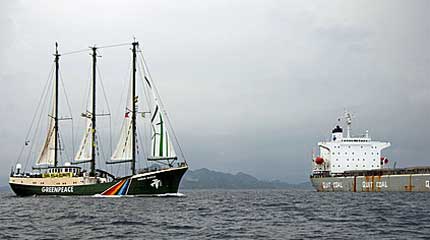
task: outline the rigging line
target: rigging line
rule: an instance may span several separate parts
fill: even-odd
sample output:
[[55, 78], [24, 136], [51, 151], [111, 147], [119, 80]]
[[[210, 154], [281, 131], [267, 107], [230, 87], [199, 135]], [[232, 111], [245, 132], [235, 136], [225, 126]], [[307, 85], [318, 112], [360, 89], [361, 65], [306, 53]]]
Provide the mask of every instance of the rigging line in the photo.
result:
[[[142, 92], [146, 99], [146, 103], [148, 108], [148, 111], [151, 112], [152, 110], [150, 105], [151, 101], [150, 103], [149, 89], [148, 91], [147, 89], [144, 78], [145, 74], [143, 68], [143, 66], [141, 71], [138, 67], [139, 76], [142, 82], [142, 84], [140, 84], [141, 88], [142, 88]], [[141, 66], [141, 62], [139, 62], [140, 64]], [[144, 111], [143, 109], [142, 111]]]
[[73, 51], [68, 52], [60, 54], [62, 55], [60, 56], [70, 55], [79, 53], [88, 51], [91, 50], [87, 48], [85, 49], [84, 49]]
[[71, 129], [72, 139], [72, 152], [75, 152], [74, 139], [74, 124], [73, 120], [71, 107], [68, 96], [66, 90], [62, 75], [61, 70], [60, 72], [60, 76], [61, 84], [66, 101], [68, 108], [71, 120], [72, 130]]
[[[107, 48], [111, 48], [115, 47], [131, 45], [131, 43], [122, 43], [118, 44], [108, 45], [105, 46], [97, 47], [97, 49]], [[87, 48], [86, 49], [82, 49], [74, 51], [66, 52], [61, 54], [62, 56], [75, 54], [85, 52], [91, 50]]]
[[[90, 81], [87, 81], [87, 85], [84, 92], [86, 92], [85, 98], [81, 104], [81, 108], [79, 108], [84, 110], [85, 111], [81, 113], [87, 114], [88, 112], [88, 103], [90, 98], [92, 81], [91, 82], [91, 78]], [[85, 137], [87, 129], [88, 124], [88, 118], [84, 118], [84, 123], [82, 127], [81, 126], [82, 119], [81, 122], [78, 118], [78, 129], [85, 129], [84, 136]], [[88, 68], [87, 73], [88, 71], [88, 76], [91, 76], [91, 65], [89, 65]], [[77, 133], [76, 131], [75, 139], [79, 139], [77, 135], [79, 131]], [[79, 148], [80, 146], [81, 142], [80, 144], [79, 142]], [[84, 117], [80, 118], [81, 119]]]
[[107, 45], [105, 46], [97, 47], [97, 49], [110, 48], [124, 46], [131, 45], [131, 43], [121, 43], [119, 44]]
[[[125, 94], [124, 93], [125, 89], [127, 89], [126, 104], [125, 104], [127, 108], [128, 100], [128, 95], [130, 91], [130, 84], [125, 84], [129, 87], [125, 88], [123, 86], [120, 97], [120, 102], [119, 100], [118, 105], [116, 109], [119, 110], [116, 112], [122, 112], [121, 110], [123, 105], [122, 102]], [[126, 76], [124, 78], [129, 80], [127, 81], [131, 81], [131, 65], [130, 63], [129, 66]], [[123, 122], [123, 118], [121, 118], [120, 121]], [[129, 75], [130, 73], [130, 76], [127, 75]], [[121, 114], [120, 115], [121, 117]]]
[[[141, 134], [139, 128], [138, 130], [138, 138], [139, 138], [142, 151], [144, 158], [146, 157], [144, 156], [149, 156], [146, 151], [146, 148], [143, 146], [145, 145], [142, 138], [143, 134]], [[144, 161], [144, 163], [147, 167], [147, 161]], [[140, 166], [140, 161], [138, 163]]]
[[[126, 88], [122, 88], [120, 99], [117, 109], [119, 110], [117, 111], [122, 113], [118, 115], [121, 116], [121, 115], [123, 116], [119, 119], [118, 123], [121, 122], [121, 126], [120, 131], [118, 137], [119, 140], [121, 140], [122, 133], [124, 128], [126, 124], [125, 123], [126, 119], [124, 117], [124, 113], [120, 110], [122, 105], [122, 101], [124, 97], [124, 89]], [[128, 104], [131, 97], [130, 95], [131, 86], [130, 81], [131, 83], [131, 71], [132, 73], [131, 65], [129, 65], [128, 74], [130, 74], [128, 77], [127, 92], [126, 100], [125, 104], [126, 112], [128, 109]], [[115, 152], [118, 145], [119, 143], [119, 141], [115, 147]], [[128, 76], [124, 77], [127, 78], [127, 77]]]
[[[97, 143], [96, 141], [97, 147], [97, 149], [100, 154], [101, 152], [102, 159], [106, 159], [106, 156], [104, 152], [103, 147], [101, 143], [101, 135], [102, 134], [98, 133], [96, 135]], [[97, 160], [98, 160], [98, 164], [100, 167], [103, 161], [100, 160], [100, 156]]]
[[[149, 110], [147, 111], [151, 112], [150, 99], [149, 94], [144, 80], [142, 76], [144, 76], [144, 71], [138, 68], [139, 76], [142, 82], [142, 84], [140, 84], [144, 97], [145, 95], [146, 100], [146, 106], [145, 105], [145, 104], [142, 104], [143, 112], [143, 121], [149, 122], [147, 129], [144, 129], [144, 134], [140, 134], [141, 142], [142, 147], [144, 156], [150, 156], [150, 154], [146, 152], [146, 148], [147, 146], [150, 150], [151, 148], [151, 143], [144, 142], [142, 139], [149, 139], [149, 135], [147, 134], [151, 132], [151, 125], [150, 121], [145, 119], [145, 107]], [[144, 161], [145, 168], [146, 167], [148, 167], [148, 161]]]
[[[33, 128], [33, 123], [37, 115], [37, 111], [38, 112], [41, 105], [42, 100], [44, 96], [51, 77], [53, 73], [54, 69], [54, 63], [52, 63], [50, 73], [49, 71], [48, 77], [45, 83], [42, 91], [42, 95], [40, 97], [35, 111], [33, 115], [29, 129], [28, 129], [26, 134], [25, 141], [28, 141], [29, 136]], [[26, 144], [24, 144], [16, 161], [15, 164], [16, 165], [20, 159], [23, 153]]]
[[[109, 115], [109, 126], [111, 130], [111, 110], [108, 101], [106, 92], [104, 87], [103, 80], [99, 67], [97, 65], [97, 70], [99, 78], [100, 85], [102, 88], [102, 90], [103, 94], [107, 109], [108, 109]], [[112, 135], [110, 132], [110, 155], [112, 155]]]
[[[70, 159], [70, 157], [64, 143], [65, 143], [61, 133], [59, 130], [58, 136], [59, 134], [60, 144], [59, 146], [60, 150], [59, 148], [60, 156], [60, 160], [63, 160], [63, 165], [64, 163], [64, 159], [62, 157], [63, 154], [62, 153], [64, 150], [64, 154], [66, 158], [66, 159]], [[61, 147], [62, 146], [64, 147]]]
[[[42, 116], [46, 114], [45, 110], [46, 111], [50, 112], [48, 108], [53, 107], [49, 104], [45, 104], [45, 105], [41, 104], [40, 107], [36, 125], [34, 129], [34, 143], [30, 145], [30, 148], [27, 155], [27, 159], [25, 164], [24, 169], [26, 169], [29, 162], [33, 153], [33, 149], [37, 144], [41, 145], [40, 142], [44, 142], [43, 139], [38, 139], [39, 133], [41, 129], [40, 125], [41, 125]], [[49, 91], [49, 89], [51, 89], [53, 83], [52, 79], [53, 73], [55, 71], [52, 71], [49, 78], [48, 79], [48, 84], [46, 87], [44, 92], [42, 92], [42, 98], [40, 102], [40, 103], [44, 103], [47, 102], [48, 98], [52, 101], [53, 99], [53, 91]], [[33, 157], [37, 158], [37, 155]], [[48, 130], [48, 135], [49, 133], [49, 128]]]
[[[163, 110], [165, 115], [165, 117], [170, 127], [171, 132], [173, 136], [181, 154], [181, 155], [184, 160], [186, 164], [187, 162], [184, 153], [182, 150], [182, 148], [179, 142], [176, 134], [174, 130], [173, 126], [167, 113], [165, 109], [159, 93], [157, 87], [153, 84], [152, 84], [158, 99]], [[147, 72], [149, 77], [152, 82], [153, 83], [153, 80], [148, 67], [147, 66], [146, 62], [143, 56], [142, 51], [139, 51], [139, 54], [141, 58], [143, 64], [144, 70], [145, 71]]]
[[97, 67], [98, 78], [100, 83], [100, 85], [102, 88], [104, 98], [106, 105], [107, 108], [109, 113], [111, 112], [111, 111], [108, 101], [106, 92], [104, 87], [103, 80], [101, 73], [99, 68]]

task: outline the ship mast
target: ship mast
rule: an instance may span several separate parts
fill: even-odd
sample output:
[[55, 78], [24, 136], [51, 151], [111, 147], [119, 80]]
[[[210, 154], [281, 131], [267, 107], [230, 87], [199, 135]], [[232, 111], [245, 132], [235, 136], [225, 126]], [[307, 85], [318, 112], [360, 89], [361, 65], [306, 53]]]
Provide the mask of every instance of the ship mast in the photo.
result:
[[131, 169], [132, 175], [135, 175], [136, 169], [135, 165], [136, 161], [136, 103], [138, 99], [137, 100], [136, 91], [136, 51], [139, 44], [139, 43], [135, 41], [135, 42], [132, 43], [132, 57], [133, 61], [132, 82], [132, 119], [131, 123], [132, 127], [132, 152]]
[[54, 123], [54, 144], [55, 142], [54, 151], [54, 167], [57, 167], [58, 163], [58, 100], [59, 96], [58, 95], [59, 90], [58, 92], [59, 86], [58, 88], [59, 78], [59, 59], [60, 55], [58, 52], [58, 44], [56, 41], [56, 51], [54, 55], [55, 57], [55, 104]]
[[96, 136], [96, 69], [97, 49], [95, 46], [91, 48], [93, 52], [92, 55], [93, 64], [92, 89], [92, 100], [91, 121], [91, 125], [92, 127], [91, 132], [92, 136], [91, 153], [90, 172], [90, 176], [95, 176], [95, 170], [96, 150], [96, 144], [95, 140]]

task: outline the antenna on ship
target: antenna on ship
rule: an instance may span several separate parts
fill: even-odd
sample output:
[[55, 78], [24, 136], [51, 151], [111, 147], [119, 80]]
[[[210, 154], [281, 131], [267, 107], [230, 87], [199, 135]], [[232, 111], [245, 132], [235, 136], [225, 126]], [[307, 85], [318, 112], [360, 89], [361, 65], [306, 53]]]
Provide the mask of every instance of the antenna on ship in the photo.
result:
[[351, 113], [346, 109], [345, 109], [343, 118], [345, 119], [346, 125], [347, 134], [347, 138], [350, 138], [351, 137], [350, 132], [351, 134], [352, 117], [353, 117], [352, 113]]

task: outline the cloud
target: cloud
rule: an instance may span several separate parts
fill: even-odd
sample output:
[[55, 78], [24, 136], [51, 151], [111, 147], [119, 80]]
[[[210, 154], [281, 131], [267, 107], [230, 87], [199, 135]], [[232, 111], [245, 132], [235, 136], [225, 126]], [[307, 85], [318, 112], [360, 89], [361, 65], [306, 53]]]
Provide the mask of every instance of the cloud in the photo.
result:
[[[356, 2], [334, 1], [274, 1], [189, 1], [183, 2], [161, 1], [127, 1], [119, 4], [113, 1], [93, 2], [82, 1], [32, 2], [2, 2], [0, 22], [3, 37], [0, 41], [1, 71], [1, 134], [6, 137], [1, 140], [0, 150], [6, 160], [0, 163], [4, 170], [0, 173], [5, 177], [22, 144], [34, 106], [41, 92], [52, 62], [53, 43], [58, 40], [62, 52], [82, 49], [94, 44], [101, 46], [129, 41], [135, 36], [139, 39], [153, 76], [157, 84], [192, 168], [208, 167], [212, 169], [233, 172], [241, 171], [253, 174], [260, 178], [288, 180], [293, 182], [306, 181], [310, 170], [311, 151], [318, 141], [325, 139], [346, 106], [357, 115], [353, 131], [359, 134], [368, 128], [375, 139], [391, 141], [393, 146], [385, 152], [402, 166], [429, 164], [426, 159], [426, 136], [430, 133], [425, 123], [428, 118], [430, 62], [428, 40], [430, 33], [428, 14], [429, 1], [364, 1]], [[130, 58], [128, 48], [101, 50], [100, 68], [111, 108], [117, 123], [122, 111], [120, 96], [128, 77]], [[88, 80], [90, 59], [87, 54], [65, 56], [61, 59], [62, 73], [76, 120], [83, 107]]]

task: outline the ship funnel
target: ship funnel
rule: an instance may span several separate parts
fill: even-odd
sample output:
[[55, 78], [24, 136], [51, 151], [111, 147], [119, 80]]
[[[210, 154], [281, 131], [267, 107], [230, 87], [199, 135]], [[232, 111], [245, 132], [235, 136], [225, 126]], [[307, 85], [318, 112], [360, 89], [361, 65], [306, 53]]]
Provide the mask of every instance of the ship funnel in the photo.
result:
[[342, 128], [338, 125], [332, 130], [332, 139], [330, 140], [335, 141], [340, 141], [343, 137], [343, 132]]

